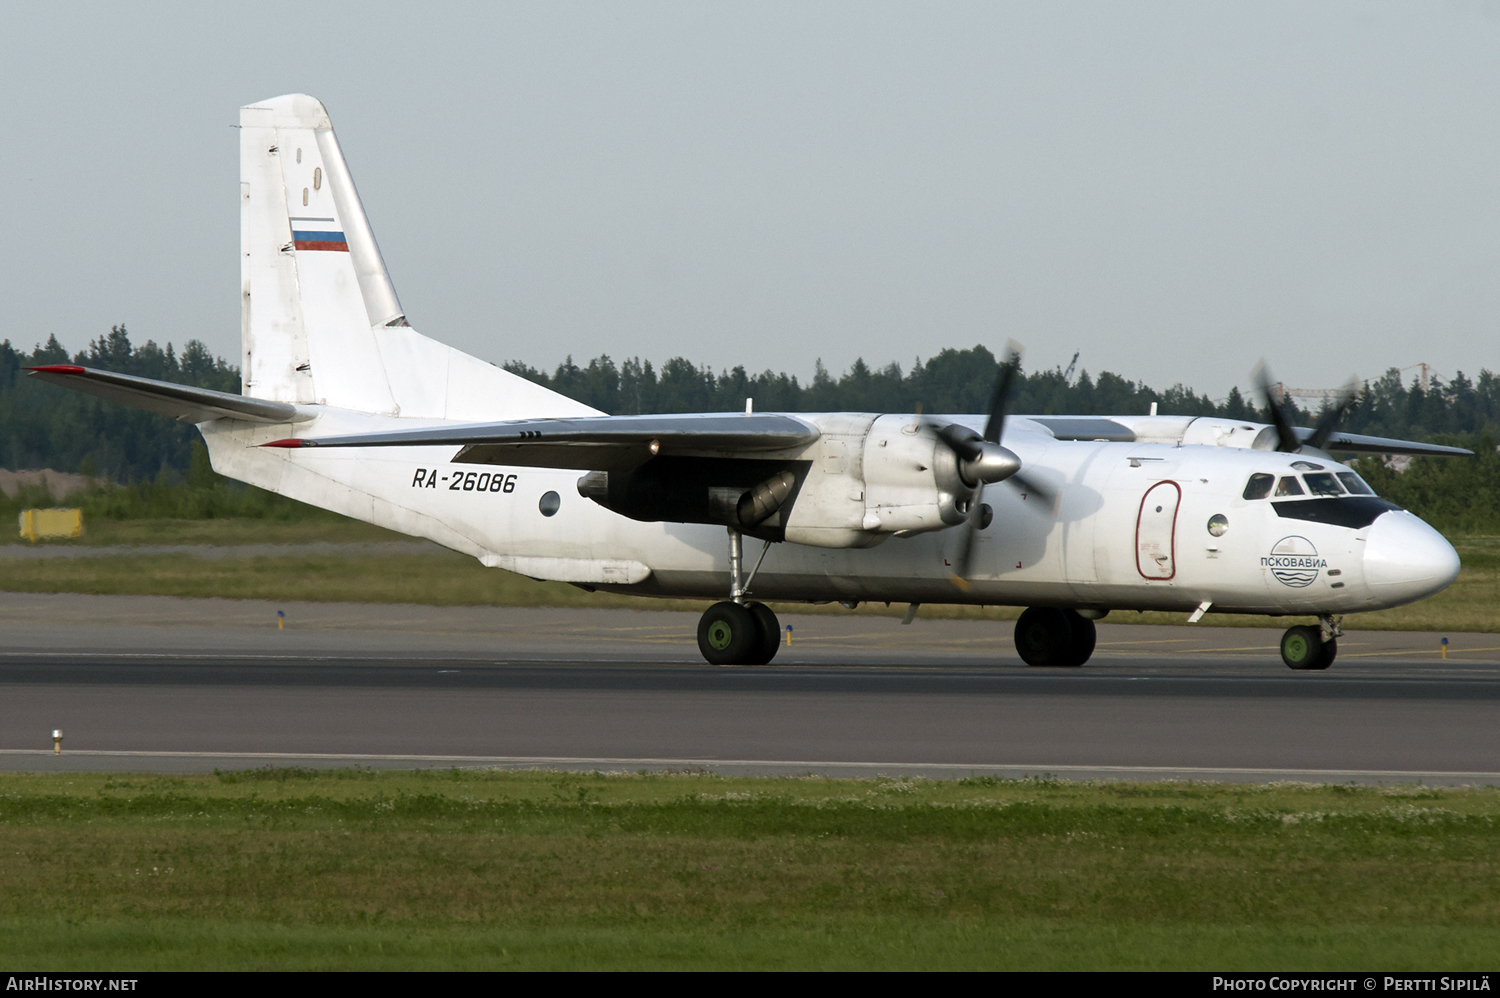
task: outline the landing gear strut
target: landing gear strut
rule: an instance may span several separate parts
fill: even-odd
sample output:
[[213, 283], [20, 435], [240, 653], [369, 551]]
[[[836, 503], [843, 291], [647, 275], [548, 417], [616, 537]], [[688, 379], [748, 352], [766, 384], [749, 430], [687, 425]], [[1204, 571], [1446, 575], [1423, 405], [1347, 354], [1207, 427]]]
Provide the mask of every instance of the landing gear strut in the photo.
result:
[[697, 634], [700, 651], [708, 663], [716, 665], [765, 665], [773, 659], [780, 647], [780, 627], [776, 615], [762, 603], [748, 600], [749, 586], [769, 550], [770, 542], [766, 543], [754, 567], [742, 585], [740, 579], [742, 563], [742, 538], [739, 531], [729, 528], [730, 600], [713, 604], [700, 619]]
[[1093, 620], [1082, 617], [1076, 611], [1033, 607], [1023, 611], [1015, 626], [1014, 639], [1018, 653], [1029, 666], [1038, 667], [1058, 666], [1075, 667], [1083, 665], [1091, 656], [1096, 644], [1096, 628]]
[[1323, 615], [1318, 626], [1299, 625], [1289, 628], [1281, 638], [1280, 649], [1283, 660], [1288, 667], [1300, 671], [1326, 670], [1333, 662], [1337, 653], [1337, 637], [1342, 634], [1340, 619]]

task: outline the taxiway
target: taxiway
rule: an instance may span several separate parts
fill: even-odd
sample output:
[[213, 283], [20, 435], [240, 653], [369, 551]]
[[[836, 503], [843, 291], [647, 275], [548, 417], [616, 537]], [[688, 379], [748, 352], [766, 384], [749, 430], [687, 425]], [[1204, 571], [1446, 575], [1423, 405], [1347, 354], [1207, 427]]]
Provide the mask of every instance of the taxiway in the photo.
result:
[[[0, 608], [0, 768], [15, 770], [91, 769], [193, 771], [266, 765], [491, 766], [586, 769], [701, 768], [730, 773], [826, 773], [830, 775], [966, 775], [1460, 783], [1500, 783], [1500, 637], [1450, 634], [1446, 661], [1433, 633], [1352, 631], [1340, 644], [1340, 658], [1328, 673], [1295, 673], [1280, 664], [1276, 630], [1101, 624], [1098, 653], [1082, 670], [1028, 670], [1013, 653], [1008, 624], [845, 615], [786, 616], [793, 638], [769, 668], [712, 668], [696, 656], [693, 613], [305, 604], [136, 597], [4, 594]], [[50, 752], [53, 728], [65, 731], [62, 756]]]

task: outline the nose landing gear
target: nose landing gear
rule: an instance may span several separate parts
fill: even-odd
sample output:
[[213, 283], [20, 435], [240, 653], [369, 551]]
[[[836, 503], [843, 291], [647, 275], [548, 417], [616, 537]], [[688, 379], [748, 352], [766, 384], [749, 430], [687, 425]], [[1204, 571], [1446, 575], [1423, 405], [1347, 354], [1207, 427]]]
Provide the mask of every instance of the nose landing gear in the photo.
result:
[[729, 555], [731, 579], [731, 599], [713, 604], [701, 617], [697, 631], [699, 648], [705, 660], [714, 665], [765, 665], [773, 659], [780, 647], [780, 627], [776, 614], [762, 603], [747, 600], [749, 585], [769, 549], [769, 540], [750, 574], [741, 586], [742, 542], [739, 532], [731, 528], [729, 532]]
[[1023, 611], [1015, 626], [1014, 639], [1018, 653], [1029, 666], [1038, 667], [1056, 666], [1067, 667], [1081, 666], [1091, 657], [1096, 641], [1096, 628], [1093, 620], [1082, 617], [1076, 611], [1051, 608], [1032, 607]]
[[1327, 669], [1333, 662], [1337, 653], [1337, 639], [1342, 633], [1339, 619], [1329, 616], [1319, 617], [1319, 626], [1300, 625], [1289, 628], [1283, 635], [1279, 646], [1284, 663], [1290, 668], [1299, 671], [1317, 671]]

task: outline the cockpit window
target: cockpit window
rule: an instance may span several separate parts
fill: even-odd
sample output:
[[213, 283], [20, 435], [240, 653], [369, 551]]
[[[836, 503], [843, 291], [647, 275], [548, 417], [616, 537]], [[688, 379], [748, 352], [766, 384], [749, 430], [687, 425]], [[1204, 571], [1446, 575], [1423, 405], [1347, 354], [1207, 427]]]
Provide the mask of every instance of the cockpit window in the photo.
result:
[[1344, 494], [1344, 490], [1332, 473], [1311, 473], [1304, 476], [1309, 492], [1315, 496], [1336, 496]]
[[1270, 474], [1258, 473], [1251, 476], [1243, 492], [1243, 499], [1254, 500], [1266, 498], [1270, 493], [1276, 477]]
[[1337, 476], [1350, 494], [1372, 496], [1377, 493], [1354, 472], [1338, 472]]
[[1300, 496], [1305, 493], [1298, 479], [1294, 476], [1281, 477], [1276, 490], [1275, 495], [1279, 497], [1286, 496]]

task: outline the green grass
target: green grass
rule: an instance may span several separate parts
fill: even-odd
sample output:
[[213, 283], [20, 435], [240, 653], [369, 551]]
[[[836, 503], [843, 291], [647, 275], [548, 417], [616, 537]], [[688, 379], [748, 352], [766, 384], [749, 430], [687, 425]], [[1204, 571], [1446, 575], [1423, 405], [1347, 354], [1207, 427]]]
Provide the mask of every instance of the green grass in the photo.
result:
[[[115, 555], [87, 558], [0, 561], [0, 591], [129, 594], [352, 602], [407, 602], [434, 605], [597, 607], [701, 610], [706, 601], [649, 599], [583, 591], [567, 584], [539, 582], [479, 565], [472, 557], [437, 550], [430, 554], [377, 556], [332, 554], [312, 556], [300, 553], [240, 559], [207, 560], [169, 555]], [[1454, 538], [1465, 565], [1458, 581], [1442, 594], [1407, 607], [1346, 617], [1347, 629], [1500, 632], [1500, 537]], [[355, 521], [270, 523], [256, 520], [108, 521], [89, 528], [89, 535], [71, 545], [208, 544], [216, 545], [401, 540], [410, 538]], [[920, 610], [924, 618], [1012, 620], [1021, 608], [928, 605]], [[1311, 619], [1209, 613], [1202, 625], [1284, 627]], [[1182, 624], [1187, 614], [1121, 611], [1107, 617], [1110, 623]], [[838, 605], [772, 604], [780, 612], [848, 614]], [[864, 604], [855, 612], [900, 616], [905, 605]]]
[[[37, 541], [38, 545], [78, 547], [194, 544], [220, 546], [263, 544], [300, 544], [321, 541], [339, 543], [393, 541], [412, 541], [411, 537], [348, 518], [329, 516], [325, 518], [283, 521], [243, 518], [195, 519], [133, 519], [129, 520], [87, 519], [83, 537]], [[18, 538], [11, 538], [8, 543], [24, 543]]]
[[262, 770], [219, 777], [0, 775], [0, 963], [39, 969], [802, 968], [1483, 969], [1500, 950], [1500, 790], [1000, 781], [876, 781], [455, 771], [409, 772]]

